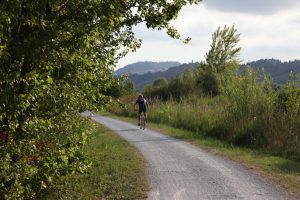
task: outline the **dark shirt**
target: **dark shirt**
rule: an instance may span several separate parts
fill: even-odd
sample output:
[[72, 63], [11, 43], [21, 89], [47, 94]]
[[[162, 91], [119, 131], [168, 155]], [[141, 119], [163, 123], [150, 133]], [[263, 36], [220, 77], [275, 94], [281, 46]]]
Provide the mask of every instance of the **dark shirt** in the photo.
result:
[[138, 100], [137, 98], [136, 104], [140, 105], [139, 106], [139, 111], [142, 112], [140, 111], [146, 112], [147, 108], [146, 104], [146, 100], [143, 98], [139, 98]]

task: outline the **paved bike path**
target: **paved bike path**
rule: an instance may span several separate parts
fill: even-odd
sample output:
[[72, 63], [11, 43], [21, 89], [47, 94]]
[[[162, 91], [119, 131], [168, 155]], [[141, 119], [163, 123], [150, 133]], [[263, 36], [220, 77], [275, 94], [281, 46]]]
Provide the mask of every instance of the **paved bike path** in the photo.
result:
[[[158, 199], [165, 200], [204, 200], [209, 199], [214, 200], [223, 199], [267, 200], [276, 199], [291, 199], [283, 193], [270, 185], [261, 178], [257, 176], [238, 164], [207, 152], [197, 147], [177, 139], [159, 133], [151, 130], [140, 130], [138, 126], [118, 120], [98, 115], [94, 115], [90, 117], [95, 121], [102, 124], [111, 129], [125, 139], [138, 148], [143, 155], [147, 162], [147, 171], [151, 189], [148, 195], [148, 199], [154, 200]], [[84, 115], [90, 115], [86, 111]]]

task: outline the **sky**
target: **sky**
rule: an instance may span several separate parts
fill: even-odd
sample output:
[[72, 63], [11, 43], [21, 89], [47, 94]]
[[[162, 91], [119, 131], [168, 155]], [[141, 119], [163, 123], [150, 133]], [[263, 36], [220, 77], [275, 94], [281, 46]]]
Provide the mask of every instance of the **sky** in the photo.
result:
[[218, 27], [230, 26], [234, 25], [240, 35], [240, 41], [238, 45], [242, 48], [239, 58], [243, 63], [260, 59], [271, 58], [279, 59], [285, 61], [300, 59], [300, 0], [205, 0], [197, 5], [187, 6], [182, 9], [178, 17], [172, 24], [176, 28], [183, 37], [190, 37], [193, 39], [186, 45], [179, 40], [171, 39], [165, 32], [146, 28], [143, 23], [133, 28], [137, 38], [143, 39], [142, 46], [136, 52], [130, 53], [119, 61], [117, 68], [125, 67], [125, 65], [140, 61], [178, 61], [182, 63], [196, 62], [205, 60], [205, 55], [209, 50], [212, 39], [211, 35], [216, 31]]

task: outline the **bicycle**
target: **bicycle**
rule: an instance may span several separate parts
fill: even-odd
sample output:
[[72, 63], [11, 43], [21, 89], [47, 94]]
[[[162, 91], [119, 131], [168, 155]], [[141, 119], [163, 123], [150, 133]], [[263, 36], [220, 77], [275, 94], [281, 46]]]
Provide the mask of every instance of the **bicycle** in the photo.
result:
[[143, 131], [146, 127], [146, 120], [144, 112], [141, 112], [139, 118], [140, 129], [143, 129]]

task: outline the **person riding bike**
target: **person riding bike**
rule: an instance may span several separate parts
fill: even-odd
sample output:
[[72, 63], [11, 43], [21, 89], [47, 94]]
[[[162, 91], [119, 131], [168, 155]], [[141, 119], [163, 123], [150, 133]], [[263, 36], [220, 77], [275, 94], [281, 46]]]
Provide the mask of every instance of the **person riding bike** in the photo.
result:
[[139, 108], [138, 123], [138, 125], [140, 125], [139, 118], [141, 113], [143, 112], [145, 117], [145, 121], [147, 122], [147, 113], [148, 103], [145, 98], [144, 98], [142, 94], [139, 94], [139, 96], [135, 103], [134, 107], [135, 109], [135, 105], [138, 104]]

